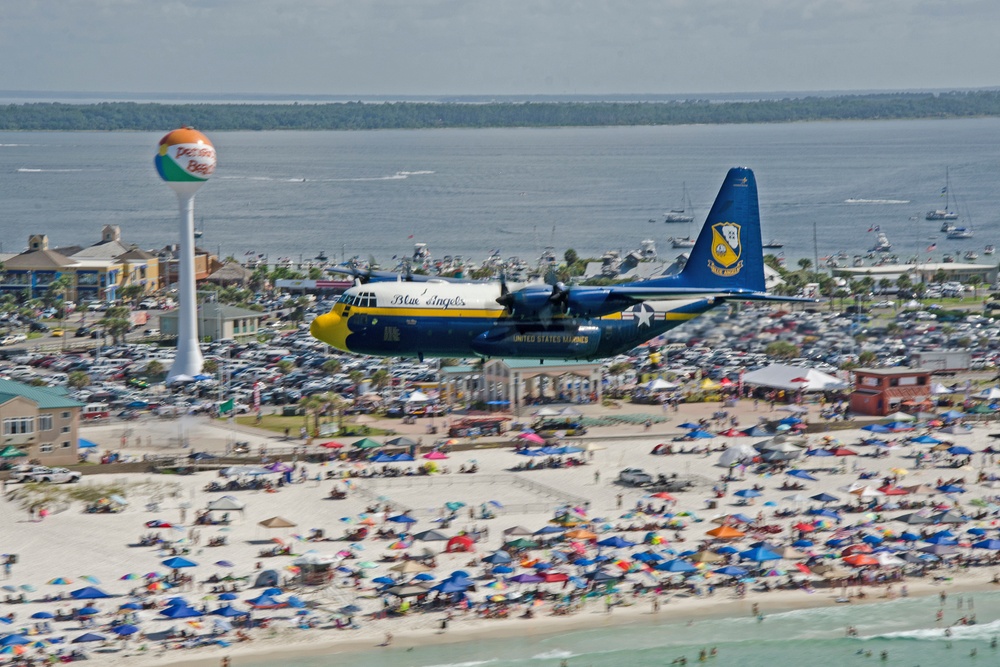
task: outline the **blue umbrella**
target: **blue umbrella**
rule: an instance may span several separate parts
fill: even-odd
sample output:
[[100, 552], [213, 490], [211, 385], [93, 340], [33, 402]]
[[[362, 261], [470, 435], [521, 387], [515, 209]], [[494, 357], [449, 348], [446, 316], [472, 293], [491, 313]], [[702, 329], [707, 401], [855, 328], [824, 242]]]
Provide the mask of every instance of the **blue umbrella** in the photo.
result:
[[548, 525], [534, 532], [533, 535], [544, 535], [563, 532], [567, 530], [565, 527], [550, 525]]
[[801, 419], [797, 417], [793, 416], [788, 417], [784, 418], [777, 423], [792, 426], [797, 425], [803, 423]]
[[727, 555], [738, 553], [738, 549], [734, 547], [729, 545], [725, 545], [716, 549], [716, 552], [720, 554]]
[[95, 615], [100, 613], [100, 610], [94, 607], [87, 606], [78, 610], [77, 614], [81, 616], [90, 616]]
[[919, 540], [921, 536], [908, 531], [902, 533], [899, 538], [904, 541], [911, 542]]
[[749, 573], [746, 569], [735, 566], [727, 566], [714, 570], [713, 572], [727, 576], [741, 577], [745, 576]]
[[889, 433], [893, 431], [889, 428], [879, 424], [871, 424], [862, 428], [862, 430], [875, 433]]
[[806, 451], [806, 456], [829, 457], [835, 456], [835, 454], [827, 449], [818, 448], [816, 449], [811, 449]]
[[936, 488], [937, 490], [943, 493], [949, 494], [956, 493], [965, 493], [966, 489], [957, 485], [951, 484], [946, 484]]
[[111, 597], [109, 594], [95, 587], [85, 587], [71, 592], [70, 595], [73, 599], [98, 599]]
[[817, 481], [817, 478], [805, 471], [796, 469], [787, 471], [786, 474], [793, 477], [810, 481]]
[[960, 445], [950, 447], [946, 451], [952, 455], [971, 456], [974, 452], [968, 448]]
[[806, 539], [799, 539], [792, 543], [792, 546], [799, 548], [809, 548], [814, 546], [814, 542], [810, 540]]
[[210, 612], [211, 614], [229, 618], [249, 615], [249, 612], [237, 610], [230, 605], [225, 605]]
[[820, 502], [825, 503], [838, 501], [839, 498], [830, 494], [823, 492], [810, 497], [810, 499]]
[[812, 509], [808, 511], [808, 513], [815, 516], [822, 516], [833, 519], [839, 521], [841, 519], [840, 515], [833, 511], [828, 509]]
[[673, 573], [681, 573], [697, 571], [698, 568], [694, 565], [686, 561], [679, 559], [675, 559], [654, 565], [654, 569]]
[[169, 568], [174, 569], [193, 567], [197, 566], [198, 564], [188, 559], [179, 556], [175, 556], [161, 562], [162, 565]]
[[[459, 593], [464, 592], [474, 585], [474, 583], [467, 579], [449, 579], [438, 584], [430, 589], [432, 590], [444, 593]], [[538, 576], [536, 575], [517, 575], [520, 576]]]
[[95, 633], [86, 633], [79, 636], [72, 640], [72, 643], [80, 643], [100, 641], [105, 641], [106, 637], [102, 635]]
[[140, 630], [140, 628], [134, 625], [128, 624], [116, 626], [110, 630], [114, 633], [120, 636], [128, 636], [134, 634]]
[[992, 550], [1000, 550], [1000, 539], [989, 539], [974, 543], [972, 546], [974, 548]]
[[403, 514], [388, 518], [388, 522], [389, 521], [397, 523], [412, 524], [417, 522], [417, 519], [404, 514]]
[[926, 542], [931, 544], [950, 545], [955, 545], [959, 542], [953, 537], [946, 535], [936, 534], [924, 540]]
[[32, 643], [31, 639], [23, 635], [15, 634], [8, 635], [0, 639], [0, 646], [26, 645]]
[[616, 535], [597, 542], [597, 546], [603, 546], [617, 548], [622, 548], [634, 546], [637, 544], [624, 539]]
[[388, 585], [395, 585], [396, 581], [388, 576], [383, 576], [372, 579], [373, 583]]
[[919, 444], [940, 444], [942, 441], [929, 435], [922, 435], [910, 439], [911, 442]]
[[502, 565], [498, 565], [493, 568], [493, 572], [497, 574], [508, 574], [512, 573], [516, 570], [510, 566]]
[[702, 439], [713, 438], [716, 436], [709, 432], [702, 430], [692, 430], [685, 436], [689, 438]]
[[235, 600], [239, 597], [234, 593], [224, 593], [219, 595], [219, 599], [226, 601]]
[[126, 610], [139, 610], [143, 608], [141, 604], [132, 602], [120, 605], [119, 609]]
[[758, 547], [739, 553], [742, 560], [751, 560], [757, 562], [762, 562], [770, 560], [780, 560], [782, 556], [764, 547]]
[[32, 614], [29, 618], [36, 619], [49, 619], [54, 618], [54, 614], [50, 612], [46, 611], [40, 611]]
[[507, 581], [513, 583], [540, 583], [545, 581], [544, 577], [536, 574], [528, 573], [523, 573], [507, 578]]
[[427, 573], [417, 573], [413, 578], [413, 580], [420, 581], [431, 581], [435, 579], [434, 575]]
[[870, 534], [864, 536], [861, 541], [871, 545], [876, 545], [880, 544], [884, 541], [882, 537], [875, 535]]
[[735, 492], [734, 496], [745, 498], [751, 498], [758, 497], [762, 495], [762, 493], [756, 490], [751, 488], [752, 489], [743, 489]]
[[700, 424], [690, 422], [686, 422], [679, 425], [679, 428], [689, 429], [692, 430], [696, 430], [700, 428]]
[[185, 605], [174, 605], [167, 608], [160, 612], [160, 615], [170, 619], [188, 618], [199, 617], [203, 615], [201, 611]]
[[483, 561], [490, 564], [505, 564], [511, 562], [512, 558], [506, 551], [497, 551], [484, 558]]

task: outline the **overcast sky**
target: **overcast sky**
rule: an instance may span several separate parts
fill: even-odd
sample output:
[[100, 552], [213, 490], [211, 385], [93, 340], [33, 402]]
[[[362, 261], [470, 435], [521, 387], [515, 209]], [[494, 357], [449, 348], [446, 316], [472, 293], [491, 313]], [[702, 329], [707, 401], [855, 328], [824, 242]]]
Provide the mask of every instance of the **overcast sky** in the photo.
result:
[[0, 0], [0, 90], [386, 95], [685, 93], [987, 87], [1000, 84], [1000, 0]]

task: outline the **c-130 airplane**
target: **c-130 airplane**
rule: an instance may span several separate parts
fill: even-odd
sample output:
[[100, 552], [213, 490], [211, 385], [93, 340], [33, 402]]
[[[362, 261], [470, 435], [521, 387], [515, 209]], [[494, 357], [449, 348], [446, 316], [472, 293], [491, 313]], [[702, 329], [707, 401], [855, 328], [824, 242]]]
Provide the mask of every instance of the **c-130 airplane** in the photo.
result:
[[675, 275], [605, 287], [531, 283], [511, 289], [505, 281], [460, 282], [429, 279], [415, 280], [391, 273], [367, 274], [370, 282], [349, 287], [330, 312], [316, 317], [310, 328], [312, 336], [342, 351], [379, 356], [410, 357], [460, 357], [592, 360], [619, 355], [728, 301], [812, 301], [766, 293], [757, 189], [753, 172], [746, 168], [732, 168], [727, 175], [682, 272]]

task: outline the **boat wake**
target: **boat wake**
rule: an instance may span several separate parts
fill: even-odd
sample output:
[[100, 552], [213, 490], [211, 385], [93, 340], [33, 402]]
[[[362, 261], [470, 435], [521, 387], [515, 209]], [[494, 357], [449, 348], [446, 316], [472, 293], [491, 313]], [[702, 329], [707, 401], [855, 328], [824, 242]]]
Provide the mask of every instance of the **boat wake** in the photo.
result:
[[883, 199], [848, 198], [844, 200], [844, 203], [853, 204], [909, 204], [911, 200]]
[[94, 171], [98, 170], [89, 170], [78, 168], [54, 169], [26, 168], [19, 168], [16, 172], [23, 173], [66, 173], [73, 172]]
[[404, 180], [414, 176], [435, 174], [436, 172], [428, 170], [421, 170], [417, 171], [398, 171], [391, 175], [364, 177], [341, 178], [309, 179], [300, 177], [286, 178], [263, 176], [246, 176], [234, 175], [220, 176], [219, 178], [225, 180], [240, 180], [286, 182], [297, 183], [317, 181], [315, 182], [356, 182], [379, 181]]

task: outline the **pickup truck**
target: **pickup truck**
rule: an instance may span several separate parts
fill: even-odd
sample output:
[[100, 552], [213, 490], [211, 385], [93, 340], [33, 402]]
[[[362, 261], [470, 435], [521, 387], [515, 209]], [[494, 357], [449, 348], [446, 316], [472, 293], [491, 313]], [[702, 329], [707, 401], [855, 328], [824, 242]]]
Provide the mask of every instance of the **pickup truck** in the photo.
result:
[[643, 486], [653, 483], [653, 477], [641, 469], [637, 468], [625, 468], [619, 474], [618, 479], [619, 483], [632, 486]]
[[63, 483], [74, 483], [79, 481], [82, 476], [80, 472], [75, 471], [71, 471], [65, 468], [51, 468], [43, 466], [19, 466], [12, 471], [10, 481], [17, 482], [40, 482]]

